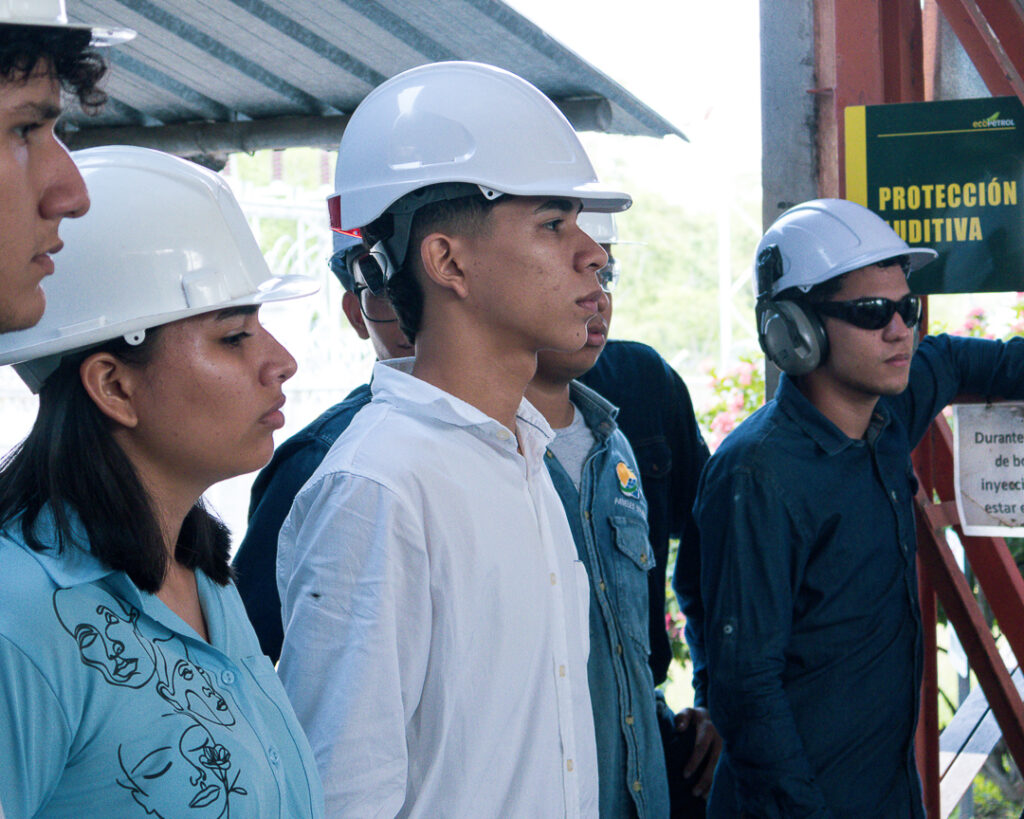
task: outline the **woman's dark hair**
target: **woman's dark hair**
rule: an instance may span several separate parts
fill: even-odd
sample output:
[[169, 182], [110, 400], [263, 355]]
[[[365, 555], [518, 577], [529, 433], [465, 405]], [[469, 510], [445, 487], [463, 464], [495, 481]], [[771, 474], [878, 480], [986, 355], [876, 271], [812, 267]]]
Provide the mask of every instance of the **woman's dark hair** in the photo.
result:
[[[443, 231], [463, 235], [479, 233], [486, 229], [486, 219], [497, 200], [488, 200], [481, 193], [430, 203], [417, 210], [413, 218], [407, 252], [403, 263], [386, 283], [386, 292], [399, 321], [399, 327], [412, 344], [421, 327], [423, 308], [423, 288], [417, 277], [415, 267], [420, 262], [419, 247], [426, 236], [436, 231]], [[392, 214], [386, 213], [363, 229], [364, 242], [370, 247], [390, 237], [394, 229]]]
[[64, 91], [75, 96], [85, 112], [94, 112], [106, 102], [107, 95], [97, 87], [107, 70], [106, 62], [95, 49], [90, 48], [91, 31], [78, 29], [0, 24], [0, 80], [9, 83], [27, 80], [43, 61], [47, 62]]
[[[133, 348], [120, 338], [65, 357], [40, 390], [38, 414], [29, 435], [0, 463], [0, 525], [7, 525], [18, 518], [23, 536], [31, 548], [41, 552], [52, 545], [40, 542], [35, 531], [36, 522], [44, 508], [52, 512], [57, 532], [57, 551], [84, 546], [74, 540], [71, 513], [75, 513], [84, 527], [92, 553], [111, 569], [124, 571], [141, 590], [154, 593], [161, 588], [170, 562], [152, 501], [130, 460], [112, 436], [113, 423], [92, 401], [81, 382], [80, 366], [88, 356], [106, 350], [132, 366], [143, 366], [150, 362], [160, 332], [158, 328], [147, 331], [145, 342]], [[200, 499], [183, 521], [174, 557], [189, 569], [200, 569], [216, 582], [224, 586], [232, 576], [228, 562], [230, 539], [226, 526], [206, 510]]]

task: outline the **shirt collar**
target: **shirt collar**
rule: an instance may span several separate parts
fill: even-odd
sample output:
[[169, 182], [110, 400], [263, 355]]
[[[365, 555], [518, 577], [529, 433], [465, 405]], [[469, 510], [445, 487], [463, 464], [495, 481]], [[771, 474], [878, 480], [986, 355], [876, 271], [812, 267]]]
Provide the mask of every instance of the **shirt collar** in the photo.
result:
[[595, 436], [602, 440], [607, 439], [617, 427], [616, 418], [620, 410], [597, 392], [578, 381], [574, 380], [570, 382], [570, 399], [581, 412], [588, 427]]
[[99, 560], [91, 551], [85, 530], [76, 512], [70, 508], [67, 512], [71, 529], [71, 539], [58, 551], [57, 546], [57, 528], [51, 507], [48, 505], [41, 509], [34, 526], [34, 534], [39, 541], [48, 547], [41, 550], [32, 549], [22, 536], [20, 516], [8, 524], [3, 535], [21, 546], [35, 559], [50, 578], [58, 587], [66, 588], [91, 583], [117, 572]]
[[513, 453], [521, 446], [529, 463], [539, 463], [548, 444], [555, 436], [545, 418], [524, 397], [516, 413], [519, 441], [513, 431], [472, 405], [412, 375], [413, 357], [377, 362], [374, 367], [371, 385], [374, 400], [387, 403], [410, 415], [462, 428], [500, 450]]
[[[779, 386], [775, 398], [781, 410], [795, 423], [828, 455], [834, 455], [860, 442], [849, 437], [815, 407], [799, 389], [791, 378], [784, 373], [780, 377]], [[887, 416], [882, 406], [877, 406], [868, 432], [875, 427], [876, 421], [882, 425], [877, 428], [872, 440], [887, 422]]]

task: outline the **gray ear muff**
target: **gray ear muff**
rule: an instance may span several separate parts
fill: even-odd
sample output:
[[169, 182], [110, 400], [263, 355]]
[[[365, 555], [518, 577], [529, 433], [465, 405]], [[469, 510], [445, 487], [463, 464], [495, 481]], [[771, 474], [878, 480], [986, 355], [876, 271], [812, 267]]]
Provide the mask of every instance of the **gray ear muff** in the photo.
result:
[[789, 375], [796, 376], [807, 374], [816, 368], [826, 357], [828, 345], [826, 332], [819, 318], [805, 310], [803, 306], [793, 301], [773, 301], [762, 298], [757, 306], [758, 337], [761, 348], [769, 359], [781, 370]]

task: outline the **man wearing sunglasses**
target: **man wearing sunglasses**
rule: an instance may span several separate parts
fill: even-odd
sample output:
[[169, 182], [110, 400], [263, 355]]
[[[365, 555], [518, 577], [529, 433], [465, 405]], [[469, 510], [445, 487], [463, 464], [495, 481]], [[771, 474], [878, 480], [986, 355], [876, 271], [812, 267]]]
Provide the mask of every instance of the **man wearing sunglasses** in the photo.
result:
[[704, 469], [695, 510], [700, 530], [711, 716], [725, 741], [708, 808], [711, 817], [924, 817], [913, 746], [922, 658], [912, 501], [916, 487], [909, 454], [934, 418], [959, 392], [1010, 398], [1024, 397], [1024, 343], [928, 336], [914, 349], [921, 302], [909, 292], [906, 275], [935, 258], [935, 251], [908, 247], [879, 216], [845, 200], [823, 199], [796, 206], [779, 217], [759, 243], [756, 261], [758, 335], [764, 351], [783, 371], [776, 396], [727, 438]]
[[[371, 401], [371, 385], [367, 383], [356, 388], [341, 402], [333, 406], [277, 448], [271, 461], [258, 475], [252, 486], [247, 531], [233, 560], [237, 587], [265, 654], [275, 662], [279, 659], [283, 634], [280, 603], [275, 574], [278, 535], [296, 494], [317, 468], [334, 442], [349, 425], [356, 413]], [[359, 339], [370, 341], [378, 361], [413, 356], [414, 349], [399, 327], [397, 318], [386, 295], [381, 272], [369, 255], [359, 237], [335, 233], [335, 251], [328, 264], [343, 287], [342, 309]]]

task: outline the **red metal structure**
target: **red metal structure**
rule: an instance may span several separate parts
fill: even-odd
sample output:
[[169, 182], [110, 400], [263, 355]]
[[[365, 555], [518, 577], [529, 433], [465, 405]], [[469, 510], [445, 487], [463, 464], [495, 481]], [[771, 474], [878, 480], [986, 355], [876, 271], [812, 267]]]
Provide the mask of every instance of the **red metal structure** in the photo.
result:
[[[819, 196], [844, 195], [843, 117], [846, 106], [926, 100], [931, 94], [937, 57], [938, 14], [945, 17], [993, 96], [1015, 94], [1024, 101], [1024, 11], [1016, 0], [925, 0], [923, 11], [920, 0], [815, 0], [815, 47], [818, 88], [810, 89], [818, 101]], [[959, 525], [953, 494], [952, 438], [948, 424], [940, 417], [916, 451], [913, 460], [921, 486], [916, 502], [922, 619], [925, 625], [925, 673], [917, 745], [928, 816], [940, 816], [938, 702], [935, 629], [938, 597], [956, 630], [1017, 766], [1024, 770], [1024, 705], [1011, 680], [974, 595], [945, 541], [944, 528]], [[1024, 657], [1024, 583], [1003, 539], [966, 537], [959, 531], [971, 567], [1019, 663]]]

